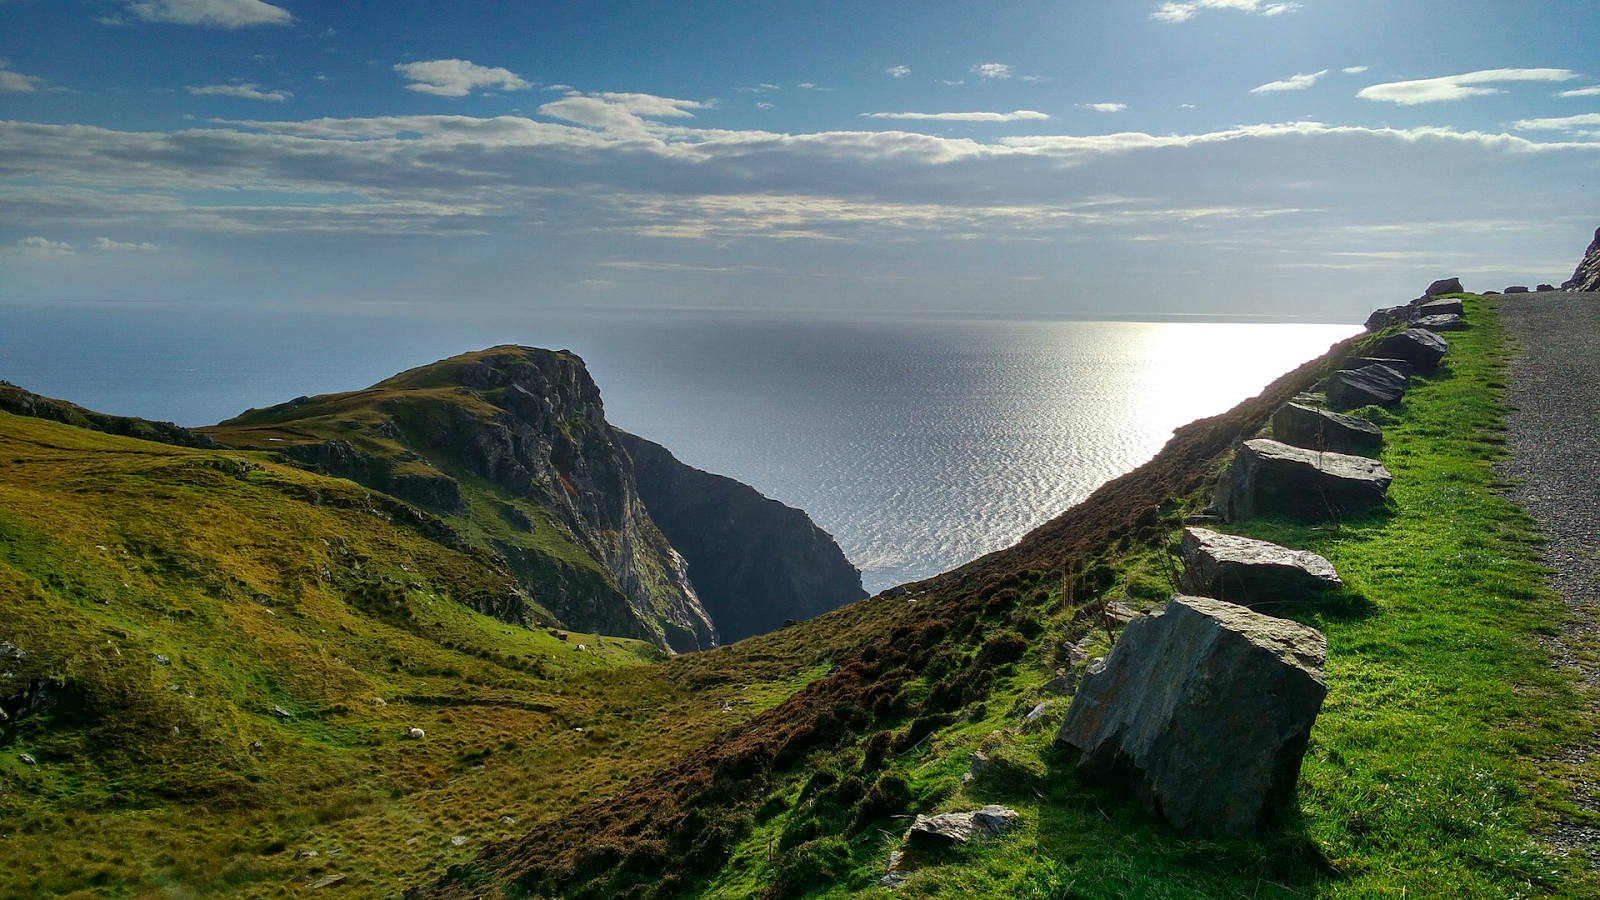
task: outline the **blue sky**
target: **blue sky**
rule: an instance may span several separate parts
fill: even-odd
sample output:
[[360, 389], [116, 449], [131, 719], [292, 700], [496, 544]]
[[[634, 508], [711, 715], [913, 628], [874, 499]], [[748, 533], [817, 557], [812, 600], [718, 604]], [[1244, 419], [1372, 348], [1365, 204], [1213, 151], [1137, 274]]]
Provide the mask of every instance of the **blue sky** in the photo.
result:
[[494, 315], [503, 309], [669, 307], [1121, 315], [1194, 314], [1360, 319], [1371, 307], [1406, 300], [1434, 277], [1456, 273], [1477, 290], [1566, 278], [1600, 219], [1600, 0], [1525, 3], [1217, 0], [1166, 2], [713, 2], [457, 3], [224, 0], [0, 0], [0, 302], [176, 299], [267, 308]]

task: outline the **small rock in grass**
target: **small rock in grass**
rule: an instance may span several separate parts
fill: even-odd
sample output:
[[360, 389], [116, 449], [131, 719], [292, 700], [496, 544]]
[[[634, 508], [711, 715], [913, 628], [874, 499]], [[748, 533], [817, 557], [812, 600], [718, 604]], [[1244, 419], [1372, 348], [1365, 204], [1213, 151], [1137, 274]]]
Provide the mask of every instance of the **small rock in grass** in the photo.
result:
[[460, 847], [464, 846], [469, 842], [469, 838], [464, 835], [455, 835], [448, 840], [452, 847]]
[[31, 766], [36, 765], [37, 763], [36, 759], [28, 753], [22, 753], [17, 757], [23, 764]]
[[419, 740], [427, 736], [424, 730], [418, 727], [411, 727], [406, 730], [405, 735], [408, 739]]

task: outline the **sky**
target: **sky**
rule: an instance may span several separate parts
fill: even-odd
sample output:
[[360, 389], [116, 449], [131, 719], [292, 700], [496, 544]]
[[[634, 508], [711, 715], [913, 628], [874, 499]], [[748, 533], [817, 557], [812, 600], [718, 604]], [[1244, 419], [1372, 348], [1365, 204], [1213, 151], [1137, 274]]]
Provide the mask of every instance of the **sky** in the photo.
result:
[[946, 2], [735, 0], [564, 3], [257, 0], [0, 0], [0, 305], [169, 300], [280, 313], [337, 310], [356, 316], [494, 316], [542, 310], [667, 309], [1130, 317], [1187, 315], [1359, 322], [1372, 307], [1406, 301], [1434, 278], [1457, 274], [1474, 290], [1567, 278], [1600, 221], [1600, 0], [1292, 0]]

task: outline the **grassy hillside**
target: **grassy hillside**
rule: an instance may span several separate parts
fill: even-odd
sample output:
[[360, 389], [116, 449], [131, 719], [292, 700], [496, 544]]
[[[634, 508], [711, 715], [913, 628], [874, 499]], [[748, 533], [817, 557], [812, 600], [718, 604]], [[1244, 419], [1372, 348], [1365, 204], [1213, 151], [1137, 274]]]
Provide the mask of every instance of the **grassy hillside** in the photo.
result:
[[473, 611], [515, 591], [515, 582], [497, 561], [459, 542], [440, 523], [369, 489], [269, 462], [268, 455], [183, 449], [0, 413], [0, 702], [10, 719], [0, 724], [0, 896], [283, 896], [334, 874], [351, 897], [400, 888], [514, 830], [554, 817], [695, 746], [823, 672], [822, 649], [804, 645], [659, 663], [659, 651], [638, 641], [513, 626]]
[[[708, 646], [710, 641], [673, 640], [674, 609], [685, 601], [685, 578], [672, 570], [671, 551], [620, 472], [626, 461], [603, 419], [598, 392], [576, 355], [503, 345], [409, 370], [365, 390], [300, 398], [268, 409], [251, 410], [202, 432], [225, 446], [282, 452], [325, 473], [345, 477], [411, 502], [442, 518], [469, 539], [502, 555], [525, 592], [541, 607], [569, 625], [648, 639], [660, 646]], [[505, 399], [522, 382], [536, 386], [529, 410]]]
[[[1082, 642], [1093, 656], [1110, 646], [1101, 611], [1110, 603], [1152, 608], [1174, 588], [1171, 563], [1183, 515], [1203, 508], [1233, 440], [1265, 432], [1271, 409], [1326, 371], [1328, 360], [1309, 365], [1231, 413], [1181, 430], [1161, 456], [1007, 550], [899, 596], [858, 604], [884, 620], [876, 639], [856, 647], [839, 670], [742, 729], [574, 821], [552, 822], [454, 869], [428, 893], [433, 896], [708, 897], [1423, 897], [1596, 896], [1595, 871], [1545, 850], [1535, 837], [1559, 810], [1576, 815], [1561, 784], [1542, 777], [1537, 761], [1584, 732], [1587, 712], [1568, 677], [1551, 669], [1537, 639], [1553, 631], [1561, 610], [1544, 589], [1528, 519], [1494, 492], [1506, 350], [1491, 302], [1469, 297], [1472, 330], [1454, 335], [1446, 367], [1418, 379], [1399, 409], [1365, 411], [1388, 426], [1383, 459], [1397, 477], [1389, 510], [1366, 518], [1312, 528], [1268, 521], [1234, 529], [1322, 552], [1342, 571], [1347, 589], [1291, 615], [1326, 632], [1330, 697], [1314, 732], [1294, 815], [1260, 841], [1183, 839], [1110, 792], [1084, 789], [1071, 774], [1072, 756], [1050, 745], [1068, 700], [1040, 690], [1059, 667], [1073, 665], [1067, 642]], [[893, 890], [876, 884], [911, 813], [974, 808], [989, 801], [1020, 809], [1023, 826], [995, 843], [912, 860], [910, 881]], [[960, 780], [977, 748], [996, 759], [996, 770], [966, 786]]]
[[[0, 737], [0, 897], [275, 896], [380, 896], [406, 888], [430, 897], [1274, 897], [1595, 897], [1595, 871], [1545, 851], [1535, 837], [1559, 813], [1584, 817], [1537, 762], [1593, 725], [1583, 700], [1537, 645], [1558, 624], [1528, 520], [1495, 493], [1506, 348], [1489, 300], [1467, 298], [1472, 330], [1455, 334], [1445, 368], [1417, 379], [1400, 408], [1364, 413], [1385, 423], [1392, 502], [1384, 513], [1312, 528], [1267, 520], [1232, 529], [1328, 555], [1348, 587], [1294, 616], [1327, 634], [1329, 698], [1312, 736], [1295, 814], [1262, 840], [1184, 840], [1112, 793], [1080, 787], [1051, 739], [1068, 701], [1041, 689], [1060, 670], [1109, 648], [1108, 606], [1154, 607], [1167, 597], [1181, 518], [1203, 507], [1235, 441], [1264, 432], [1272, 411], [1364, 343], [1345, 343], [1226, 414], [1181, 428], [1160, 455], [1009, 548], [935, 579], [716, 651], [658, 660], [645, 644], [515, 627], [471, 611], [512, 588], [511, 576], [435, 521], [366, 488], [271, 463], [269, 454], [181, 449], [0, 415], [0, 642], [0, 677], [0, 706], [13, 714]], [[876, 885], [909, 815], [991, 802], [1020, 810], [1021, 827], [986, 845], [913, 859], [908, 883], [892, 890]], [[988, 751], [996, 768], [967, 786], [961, 780], [972, 750]]]

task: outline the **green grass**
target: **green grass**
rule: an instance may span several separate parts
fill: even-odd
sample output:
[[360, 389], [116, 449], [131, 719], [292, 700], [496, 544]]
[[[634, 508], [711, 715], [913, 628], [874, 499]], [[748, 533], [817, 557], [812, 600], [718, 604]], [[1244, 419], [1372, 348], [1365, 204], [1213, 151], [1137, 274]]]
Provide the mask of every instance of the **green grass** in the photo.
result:
[[[812, 842], [786, 847], [783, 835], [819, 811], [802, 796], [802, 776], [785, 781], [706, 897], [906, 897], [1169, 898], [1588, 897], [1600, 894], [1600, 879], [1580, 861], [1556, 855], [1538, 840], [1558, 814], [1596, 820], [1571, 805], [1565, 785], [1547, 776], [1541, 761], [1593, 730], [1592, 715], [1568, 675], [1552, 669], [1539, 639], [1557, 632], [1564, 610], [1544, 586], [1537, 536], [1529, 518], [1497, 493], [1508, 347], [1490, 300], [1467, 297], [1470, 331], [1455, 333], [1445, 368], [1414, 379], [1403, 405], [1382, 415], [1387, 442], [1381, 458], [1396, 477], [1386, 513], [1321, 527], [1263, 520], [1232, 526], [1228, 530], [1322, 553], [1334, 562], [1348, 586], [1313, 607], [1285, 614], [1321, 629], [1328, 638], [1328, 698], [1313, 733], [1293, 814], [1261, 840], [1186, 840], [1109, 792], [1084, 788], [1071, 774], [1072, 754], [1050, 746], [1067, 701], [1056, 698], [1045, 728], [1024, 728], [1021, 716], [1044, 697], [1037, 689], [1058, 662], [1046, 649], [1085, 633], [1083, 619], [1061, 611], [1059, 587], [1036, 605], [1050, 630], [1010, 675], [999, 679], [980, 716], [945, 729], [887, 766], [914, 794], [902, 815], [1003, 803], [1022, 811], [1022, 826], [996, 842], [922, 860], [908, 883], [892, 890], [876, 885], [907, 818], [886, 818], [854, 836], [827, 822], [803, 832]], [[1106, 598], [1148, 608], [1172, 589], [1161, 551], [1176, 548], [1177, 510], [1200, 508], [1210, 496], [1203, 492], [1167, 507], [1165, 541], [1123, 541], [1103, 554], [1114, 575]], [[968, 755], [980, 746], [1007, 763], [1001, 776], [961, 785]], [[848, 748], [814, 763], [845, 775], [861, 765], [860, 748]]]

